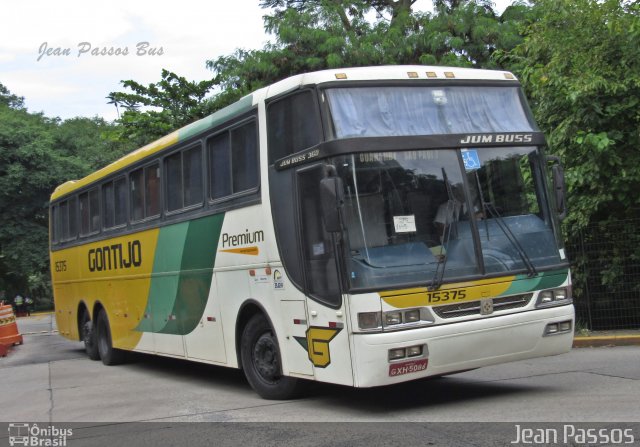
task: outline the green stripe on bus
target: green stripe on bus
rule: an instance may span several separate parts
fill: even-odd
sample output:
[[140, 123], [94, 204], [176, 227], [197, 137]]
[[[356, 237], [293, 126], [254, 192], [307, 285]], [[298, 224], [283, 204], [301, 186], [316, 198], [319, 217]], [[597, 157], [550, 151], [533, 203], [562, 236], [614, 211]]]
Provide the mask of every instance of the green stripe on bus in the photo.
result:
[[202, 318], [207, 302], [211, 285], [217, 247], [224, 219], [224, 213], [190, 221], [188, 232], [185, 239], [179, 277], [179, 283], [172, 313], [176, 318], [167, 322], [166, 326], [159, 332], [163, 333], [185, 335], [193, 331]]
[[178, 140], [183, 141], [192, 137], [200, 133], [219, 125], [223, 123], [237, 115], [240, 115], [250, 110], [253, 105], [253, 99], [251, 94], [242, 98], [238, 101], [214, 113], [183, 128], [178, 130]]
[[537, 277], [533, 278], [529, 278], [525, 275], [518, 275], [509, 288], [503, 293], [500, 295], [509, 295], [523, 293], [541, 289], [556, 287], [562, 284], [568, 278], [568, 270], [566, 270], [547, 272], [542, 273]]
[[186, 237], [189, 226], [189, 222], [182, 223], [161, 228], [159, 234], [156, 248], [151, 283], [145, 313], [149, 318], [142, 319], [136, 330], [144, 332], [160, 332], [169, 320], [173, 310], [177, 294], [179, 275]]

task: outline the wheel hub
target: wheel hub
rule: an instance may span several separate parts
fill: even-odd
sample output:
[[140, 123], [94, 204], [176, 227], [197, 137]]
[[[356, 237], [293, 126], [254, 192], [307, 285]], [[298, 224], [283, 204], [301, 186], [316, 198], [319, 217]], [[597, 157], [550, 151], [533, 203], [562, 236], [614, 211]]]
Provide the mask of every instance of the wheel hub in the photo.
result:
[[254, 347], [253, 357], [255, 368], [262, 378], [271, 382], [275, 381], [279, 376], [279, 363], [277, 353], [277, 347], [271, 335], [267, 333], [262, 335], [257, 341]]

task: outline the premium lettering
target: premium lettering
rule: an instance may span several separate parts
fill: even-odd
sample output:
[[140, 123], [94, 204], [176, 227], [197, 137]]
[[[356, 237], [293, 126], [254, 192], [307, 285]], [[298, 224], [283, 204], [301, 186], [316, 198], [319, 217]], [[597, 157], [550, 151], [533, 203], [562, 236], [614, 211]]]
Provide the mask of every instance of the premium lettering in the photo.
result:
[[251, 233], [247, 228], [244, 233], [233, 235], [227, 233], [223, 233], [222, 238], [222, 244], [223, 248], [230, 247], [235, 247], [250, 244], [252, 244], [264, 241], [264, 232], [260, 230]]
[[88, 266], [90, 272], [124, 269], [141, 266], [142, 262], [142, 251], [140, 241], [136, 240], [127, 243], [126, 247], [122, 244], [115, 244], [88, 250]]

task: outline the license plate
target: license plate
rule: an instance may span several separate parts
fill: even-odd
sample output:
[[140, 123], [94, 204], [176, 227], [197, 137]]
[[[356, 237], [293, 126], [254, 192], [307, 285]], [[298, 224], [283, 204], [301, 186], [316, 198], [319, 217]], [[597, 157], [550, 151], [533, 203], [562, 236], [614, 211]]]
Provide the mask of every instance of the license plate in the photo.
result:
[[428, 363], [428, 359], [420, 359], [416, 360], [398, 363], [392, 364], [389, 367], [389, 376], [394, 377], [406, 374], [418, 372], [426, 370]]

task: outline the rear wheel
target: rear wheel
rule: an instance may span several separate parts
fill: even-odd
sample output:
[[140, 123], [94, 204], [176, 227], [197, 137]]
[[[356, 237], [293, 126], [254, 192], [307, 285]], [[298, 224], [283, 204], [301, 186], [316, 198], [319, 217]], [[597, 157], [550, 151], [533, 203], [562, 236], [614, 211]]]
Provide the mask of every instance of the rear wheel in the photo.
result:
[[120, 350], [113, 348], [109, 323], [107, 315], [103, 308], [98, 314], [97, 321], [97, 343], [99, 354], [104, 365], [115, 365], [121, 363], [124, 359], [124, 352]]
[[266, 399], [289, 399], [295, 397], [302, 391], [303, 381], [282, 375], [281, 360], [277, 339], [274, 332], [266, 318], [262, 315], [254, 315], [244, 329], [241, 340], [241, 356], [244, 373], [253, 389], [262, 397]]
[[99, 360], [100, 358], [97, 340], [95, 327], [89, 317], [89, 316], [85, 310], [82, 314], [80, 326], [81, 333], [81, 337], [84, 344], [85, 351], [88, 356], [91, 360]]

